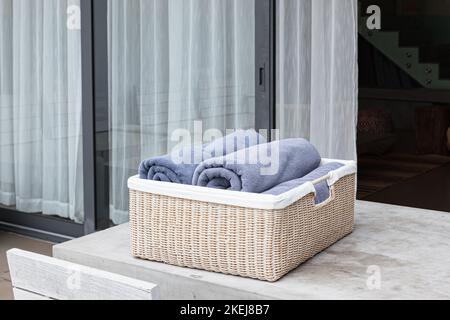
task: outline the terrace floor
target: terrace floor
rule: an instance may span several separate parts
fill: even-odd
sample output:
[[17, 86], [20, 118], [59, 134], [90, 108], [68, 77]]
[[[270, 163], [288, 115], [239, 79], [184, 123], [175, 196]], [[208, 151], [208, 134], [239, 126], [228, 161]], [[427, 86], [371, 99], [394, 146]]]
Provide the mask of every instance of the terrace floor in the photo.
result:
[[9, 249], [16, 248], [46, 255], [51, 256], [52, 252], [53, 243], [51, 243], [22, 236], [6, 232], [0, 231], [0, 300], [9, 300], [13, 298], [8, 266], [6, 258], [6, 253]]

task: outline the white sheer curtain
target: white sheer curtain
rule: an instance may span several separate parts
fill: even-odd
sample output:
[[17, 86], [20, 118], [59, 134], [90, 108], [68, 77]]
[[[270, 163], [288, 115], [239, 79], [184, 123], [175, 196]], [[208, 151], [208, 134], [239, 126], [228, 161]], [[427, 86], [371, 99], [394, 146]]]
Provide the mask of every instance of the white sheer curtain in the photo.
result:
[[344, 159], [356, 159], [357, 90], [357, 0], [278, 0], [277, 5], [277, 95], [278, 126], [282, 137], [305, 137], [315, 144], [324, 157]]
[[80, 30], [68, 30], [67, 25], [67, 10], [69, 5], [79, 5], [79, 0], [0, 0], [0, 201], [0, 205], [15, 206], [17, 210], [25, 212], [36, 212], [68, 218], [81, 223], [83, 219], [81, 121], [81, 51]]
[[110, 167], [110, 212], [113, 222], [120, 223], [128, 220], [128, 200], [127, 179], [136, 173], [140, 159], [167, 153], [172, 143], [169, 138], [176, 128], [193, 129], [194, 120], [203, 120], [203, 129], [217, 128], [221, 130], [237, 128], [249, 128], [254, 126], [255, 98], [254, 69], [254, 32], [255, 28], [254, 9], [254, 0], [109, 0], [109, 56]]

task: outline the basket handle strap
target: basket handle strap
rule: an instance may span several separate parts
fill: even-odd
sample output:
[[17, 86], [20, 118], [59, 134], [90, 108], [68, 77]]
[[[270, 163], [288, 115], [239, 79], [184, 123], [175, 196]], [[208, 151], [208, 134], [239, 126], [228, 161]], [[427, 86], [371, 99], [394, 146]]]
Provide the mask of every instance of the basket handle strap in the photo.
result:
[[327, 174], [327, 175], [317, 179], [313, 181], [312, 182], [313, 185], [316, 185], [331, 178], [331, 174]]

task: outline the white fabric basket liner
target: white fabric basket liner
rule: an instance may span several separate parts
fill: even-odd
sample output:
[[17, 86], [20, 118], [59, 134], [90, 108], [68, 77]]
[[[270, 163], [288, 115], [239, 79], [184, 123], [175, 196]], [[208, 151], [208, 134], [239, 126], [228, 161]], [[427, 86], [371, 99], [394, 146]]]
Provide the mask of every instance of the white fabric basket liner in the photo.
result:
[[[283, 209], [298, 201], [307, 195], [312, 193], [316, 194], [313, 182], [308, 182], [277, 196], [273, 195], [232, 191], [195, 186], [141, 179], [137, 175], [128, 179], [128, 188], [136, 191], [192, 200], [256, 209], [269, 210], [276, 210]], [[356, 162], [354, 161], [323, 159], [321, 165], [324, 165], [331, 162], [336, 162], [341, 163], [345, 166], [333, 171], [322, 178], [327, 180], [328, 186], [332, 186], [343, 177], [351, 175], [357, 172]]]

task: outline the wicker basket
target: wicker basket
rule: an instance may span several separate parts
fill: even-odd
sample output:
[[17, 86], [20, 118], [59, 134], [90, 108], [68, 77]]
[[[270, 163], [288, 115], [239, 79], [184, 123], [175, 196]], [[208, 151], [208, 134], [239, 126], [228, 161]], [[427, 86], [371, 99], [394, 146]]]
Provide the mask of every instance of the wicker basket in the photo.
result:
[[181, 186], [160, 182], [141, 180], [134, 177], [129, 180], [130, 197], [131, 253], [136, 257], [181, 266], [270, 281], [276, 281], [304, 262], [352, 232], [354, 224], [355, 182], [356, 165], [352, 162], [346, 162], [346, 166], [326, 177], [331, 188], [331, 197], [325, 202], [316, 206], [313, 184], [306, 184], [290, 193], [279, 196], [256, 195], [188, 186]]

